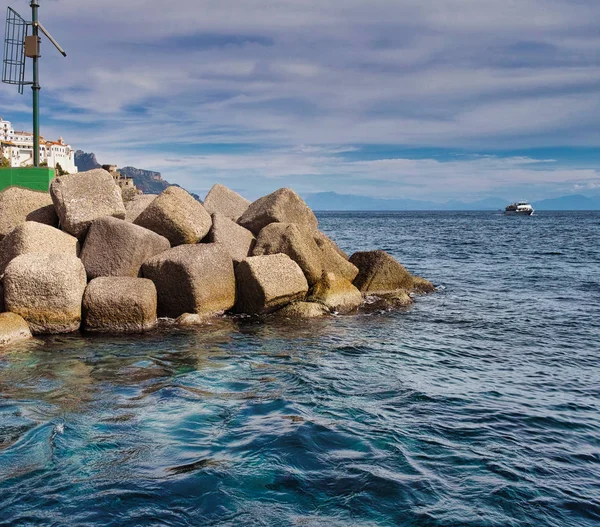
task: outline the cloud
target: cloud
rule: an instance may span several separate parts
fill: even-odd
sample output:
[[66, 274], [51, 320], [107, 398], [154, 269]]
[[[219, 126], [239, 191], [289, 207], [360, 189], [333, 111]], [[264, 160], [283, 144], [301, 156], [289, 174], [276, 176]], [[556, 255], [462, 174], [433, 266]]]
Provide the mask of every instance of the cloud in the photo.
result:
[[[359, 158], [368, 145], [436, 148], [468, 153], [510, 151], [539, 147], [598, 147], [600, 142], [600, 60], [597, 4], [592, 0], [436, 0], [430, 3], [414, 0], [338, 0], [329, 2], [264, 0], [242, 1], [175, 0], [169, 4], [156, 0], [115, 1], [56, 0], [42, 3], [39, 16], [69, 54], [64, 60], [44, 41], [42, 71], [43, 135], [63, 135], [78, 147], [123, 164], [135, 164], [169, 173], [174, 181], [198, 189], [207, 177], [192, 174], [192, 160], [199, 168], [232, 180], [245, 170], [255, 172], [254, 189], [267, 189], [273, 179], [303, 177], [302, 185], [331, 190], [364, 189], [374, 177], [394, 193], [435, 192], [443, 178], [448, 178], [447, 192], [502, 191], [503, 179], [490, 169], [491, 161], [471, 158], [462, 177], [449, 169], [452, 165], [432, 159], [429, 164], [397, 155], [379, 161]], [[513, 167], [507, 179], [533, 183], [553, 193], [558, 181], [567, 181], [597, 167], [572, 167], [563, 161], [545, 166], [545, 171], [522, 171], [507, 161], [502, 168]], [[22, 101], [7, 86], [0, 93], [0, 113], [27, 126], [29, 121]], [[431, 182], [415, 187], [417, 178]], [[352, 162], [343, 153], [354, 151]], [[189, 161], [164, 163], [175, 158]]]

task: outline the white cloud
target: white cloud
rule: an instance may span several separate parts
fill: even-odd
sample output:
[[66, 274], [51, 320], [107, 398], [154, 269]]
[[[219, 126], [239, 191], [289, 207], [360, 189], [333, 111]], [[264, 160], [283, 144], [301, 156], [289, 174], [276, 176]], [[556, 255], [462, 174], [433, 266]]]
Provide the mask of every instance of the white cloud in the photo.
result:
[[[334, 178], [361, 189], [373, 179], [396, 183], [395, 192], [434, 192], [446, 178], [448, 190], [489, 192], [505, 183], [491, 167], [492, 160], [469, 160], [466, 165], [404, 160], [347, 162], [341, 153], [357, 145], [374, 144], [427, 146], [489, 151], [544, 146], [599, 146], [600, 124], [596, 116], [600, 105], [599, 12], [593, 0], [374, 0], [296, 1], [264, 0], [174, 0], [167, 4], [157, 0], [59, 0], [41, 3], [40, 18], [69, 53], [64, 60], [44, 41], [42, 64], [43, 134], [64, 136], [77, 146], [117, 162], [162, 169], [176, 181], [197, 188], [205, 177], [194, 173], [192, 162], [201, 169], [230, 176], [254, 170], [257, 189], [272, 184], [267, 180], [302, 175], [327, 176], [326, 188], [335, 188]], [[505, 177], [512, 183], [547, 180], [549, 187], [585, 175], [556, 163], [543, 172], [507, 160], [498, 171], [513, 167]], [[270, 151], [240, 156], [223, 154], [193, 155], [186, 161], [169, 165], [177, 145], [198, 145], [199, 152], [205, 143], [239, 143], [267, 145]], [[24, 110], [23, 101], [7, 86], [0, 93], [0, 115]]]

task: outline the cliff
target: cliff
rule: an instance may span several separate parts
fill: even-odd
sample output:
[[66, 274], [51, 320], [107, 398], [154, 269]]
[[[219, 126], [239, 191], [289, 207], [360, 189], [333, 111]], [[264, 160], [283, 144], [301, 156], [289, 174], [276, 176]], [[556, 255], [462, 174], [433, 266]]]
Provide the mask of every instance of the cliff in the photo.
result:
[[75, 164], [80, 172], [86, 171], [101, 167], [100, 163], [98, 162], [94, 153], [86, 153], [81, 150], [77, 150], [74, 155], [75, 159]]
[[[161, 173], [128, 166], [119, 169], [119, 172], [126, 177], [132, 178], [136, 187], [145, 194], [159, 194], [169, 186], [180, 186], [171, 183], [163, 179]], [[75, 164], [80, 172], [102, 167], [98, 161], [94, 153], [87, 153], [80, 150], [75, 151]], [[201, 201], [198, 195], [190, 193], [196, 200]]]

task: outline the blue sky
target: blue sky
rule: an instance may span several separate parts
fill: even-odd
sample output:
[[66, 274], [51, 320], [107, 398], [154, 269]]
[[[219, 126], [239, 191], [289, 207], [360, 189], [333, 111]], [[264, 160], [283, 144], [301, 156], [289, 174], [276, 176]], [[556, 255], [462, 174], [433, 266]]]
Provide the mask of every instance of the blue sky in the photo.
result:
[[[595, 0], [293, 0], [171, 0], [41, 0], [40, 19], [69, 53], [65, 60], [45, 40], [41, 65], [42, 132], [45, 137], [63, 136], [73, 147], [95, 152], [100, 161], [161, 171], [164, 177], [202, 195], [218, 180], [252, 199], [285, 185], [304, 193], [324, 191], [440, 201], [452, 199], [475, 200], [489, 196], [535, 200], [573, 193], [600, 194], [600, 10]], [[20, 128], [30, 129], [30, 92], [20, 97], [12, 86], [1, 85], [0, 114]], [[10, 0], [9, 5], [26, 15], [28, 0]]]

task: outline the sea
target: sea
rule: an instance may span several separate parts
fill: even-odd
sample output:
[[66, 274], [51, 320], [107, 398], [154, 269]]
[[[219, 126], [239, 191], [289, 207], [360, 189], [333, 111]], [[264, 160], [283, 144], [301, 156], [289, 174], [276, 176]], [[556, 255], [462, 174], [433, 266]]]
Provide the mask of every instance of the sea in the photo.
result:
[[331, 212], [318, 214], [320, 227], [348, 252], [383, 248], [414, 273], [430, 279], [438, 290], [404, 309], [292, 322], [247, 318], [223, 318], [196, 329], [164, 328], [156, 332], [128, 337], [79, 335], [56, 336], [23, 343], [0, 355], [0, 526], [225, 526], [597, 527], [600, 523], [600, 212], [537, 212], [531, 217], [506, 217], [497, 212]]

